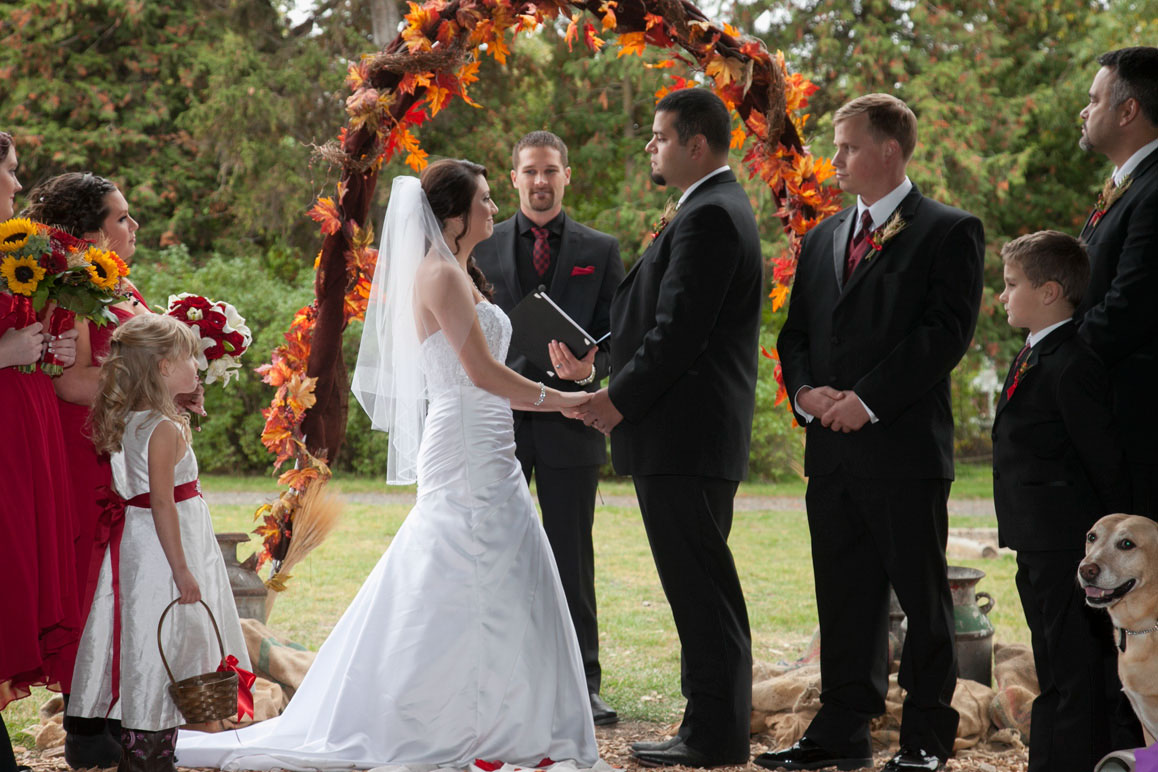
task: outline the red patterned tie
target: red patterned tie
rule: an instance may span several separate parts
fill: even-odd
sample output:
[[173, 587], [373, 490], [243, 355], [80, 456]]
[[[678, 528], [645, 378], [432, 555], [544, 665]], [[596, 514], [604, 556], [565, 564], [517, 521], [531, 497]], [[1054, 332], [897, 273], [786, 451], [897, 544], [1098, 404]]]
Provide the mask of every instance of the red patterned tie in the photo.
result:
[[861, 260], [868, 251], [870, 247], [868, 235], [872, 228], [872, 218], [869, 210], [865, 208], [860, 221], [861, 227], [851, 241], [846, 261], [844, 276], [844, 283], [846, 284]]
[[538, 276], [544, 277], [548, 269], [550, 262], [549, 233], [548, 229], [532, 226], [531, 230], [535, 238], [532, 255], [532, 264]]
[[1021, 379], [1024, 374], [1022, 368], [1031, 350], [1031, 345], [1027, 342], [1015, 359], [1011, 371], [1011, 378], [1007, 379], [1009, 385], [1006, 390], [1006, 400], [1010, 400], [1018, 386]]

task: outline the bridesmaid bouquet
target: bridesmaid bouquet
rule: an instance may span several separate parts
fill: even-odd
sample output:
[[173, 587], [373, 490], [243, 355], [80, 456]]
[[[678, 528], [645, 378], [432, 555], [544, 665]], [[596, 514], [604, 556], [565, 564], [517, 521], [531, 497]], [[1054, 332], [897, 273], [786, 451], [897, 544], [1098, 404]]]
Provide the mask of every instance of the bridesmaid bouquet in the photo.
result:
[[[118, 292], [121, 279], [129, 274], [129, 268], [115, 253], [101, 249], [57, 229], [22, 218], [14, 218], [0, 223], [0, 287], [9, 294], [0, 303], [0, 311], [10, 313], [14, 310], [26, 317], [17, 323], [22, 327], [33, 322], [49, 302], [56, 304], [47, 322], [47, 332], [56, 335], [71, 328], [78, 315], [98, 326], [117, 322], [109, 307], [122, 299]], [[50, 352], [39, 365], [49, 375], [59, 375], [63, 368]], [[22, 369], [32, 373], [36, 366], [32, 365]]]
[[252, 334], [244, 319], [233, 305], [222, 301], [214, 301], [201, 296], [188, 293], [169, 296], [166, 313], [193, 328], [201, 339], [201, 352], [198, 356], [198, 368], [206, 373], [205, 384], [211, 384], [220, 380], [225, 387], [240, 367], [240, 358], [252, 343]]

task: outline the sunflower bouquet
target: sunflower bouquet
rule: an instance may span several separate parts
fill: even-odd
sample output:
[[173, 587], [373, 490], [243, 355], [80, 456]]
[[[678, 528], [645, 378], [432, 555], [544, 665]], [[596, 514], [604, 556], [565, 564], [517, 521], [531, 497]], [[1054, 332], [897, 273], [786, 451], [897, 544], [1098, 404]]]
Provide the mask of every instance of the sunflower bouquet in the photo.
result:
[[[118, 256], [59, 230], [24, 218], [14, 218], [0, 223], [0, 288], [8, 293], [0, 298], [0, 314], [18, 313], [17, 327], [31, 324], [50, 301], [56, 304], [47, 322], [47, 332], [56, 335], [71, 328], [78, 315], [98, 326], [117, 321], [109, 307], [121, 300], [118, 290], [121, 278], [128, 275], [130, 269]], [[40, 364], [40, 368], [51, 375], [59, 374], [63, 368], [50, 352]]]
[[223, 301], [216, 301], [189, 293], [169, 296], [166, 313], [191, 327], [200, 338], [201, 350], [197, 358], [198, 369], [206, 372], [205, 384], [211, 384], [220, 380], [225, 387], [240, 367], [240, 358], [252, 343], [252, 334], [244, 319], [233, 305]]

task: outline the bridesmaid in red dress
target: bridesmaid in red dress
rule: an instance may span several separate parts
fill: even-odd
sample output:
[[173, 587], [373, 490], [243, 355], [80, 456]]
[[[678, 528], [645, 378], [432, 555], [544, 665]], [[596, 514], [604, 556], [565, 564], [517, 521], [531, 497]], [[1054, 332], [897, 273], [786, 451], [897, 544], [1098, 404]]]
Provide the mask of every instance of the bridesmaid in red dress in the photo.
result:
[[[81, 628], [74, 574], [68, 568], [73, 556], [73, 525], [68, 470], [51, 378], [41, 372], [21, 373], [15, 367], [39, 361], [46, 339], [26, 297], [0, 292], [0, 423], [5, 434], [0, 446], [0, 535], [0, 619], [4, 627], [0, 640], [0, 707], [28, 695], [32, 686], [44, 685], [65, 690], [70, 689], [73, 657]], [[10, 134], [0, 132], [0, 222], [13, 217], [15, 194], [22, 189], [16, 177], [17, 158]], [[14, 772], [18, 769], [4, 724], [0, 718], [0, 772]], [[64, 365], [72, 362], [75, 352], [72, 341], [52, 341], [52, 348]]]

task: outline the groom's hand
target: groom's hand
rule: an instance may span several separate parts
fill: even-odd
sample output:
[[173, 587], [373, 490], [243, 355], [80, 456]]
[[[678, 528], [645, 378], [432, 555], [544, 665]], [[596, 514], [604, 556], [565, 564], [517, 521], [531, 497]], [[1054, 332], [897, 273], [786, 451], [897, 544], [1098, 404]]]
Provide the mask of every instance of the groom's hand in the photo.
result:
[[583, 421], [586, 425], [594, 428], [607, 435], [622, 421], [623, 416], [611, 401], [607, 389], [603, 388], [593, 393], [590, 400], [576, 410], [576, 417]]
[[801, 388], [796, 398], [797, 406], [810, 416], [818, 417], [822, 416], [838, 401], [844, 398], [844, 393], [828, 386], [814, 387], [807, 387]]

